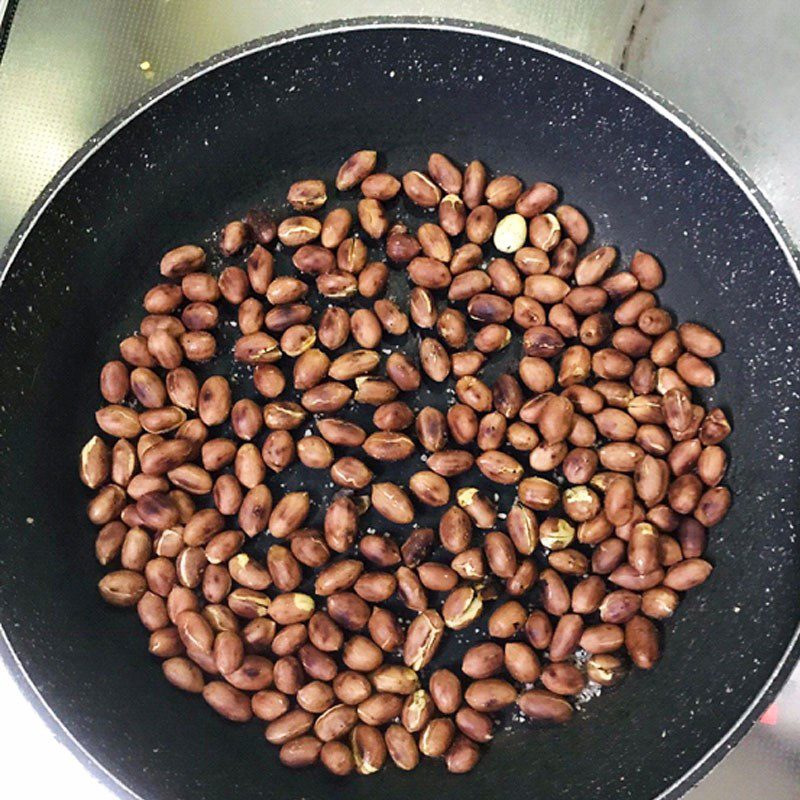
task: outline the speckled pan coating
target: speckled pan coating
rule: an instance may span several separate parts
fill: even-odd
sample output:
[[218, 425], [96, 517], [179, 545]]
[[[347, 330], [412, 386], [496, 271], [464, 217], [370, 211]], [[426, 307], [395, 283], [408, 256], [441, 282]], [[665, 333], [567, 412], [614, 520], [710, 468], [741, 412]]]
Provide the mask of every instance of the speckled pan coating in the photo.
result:
[[89, 410], [98, 403], [95, 366], [114, 353], [116, 336], [136, 324], [142, 292], [155, 278], [159, 254], [173, 244], [197, 240], [262, 198], [280, 198], [294, 177], [331, 177], [343, 155], [365, 145], [382, 151], [394, 172], [423, 164], [429, 150], [443, 150], [462, 162], [476, 156], [527, 180], [555, 180], [595, 224], [594, 241], [618, 243], [625, 259], [639, 246], [661, 255], [669, 280], [660, 297], [682, 319], [705, 320], [724, 337], [727, 352], [716, 361], [723, 379], [709, 400], [733, 410], [731, 486], [737, 502], [710, 544], [716, 571], [710, 583], [691, 594], [668, 629], [665, 657], [654, 673], [633, 675], [621, 689], [588, 703], [570, 725], [550, 730], [516, 725], [498, 734], [480, 767], [468, 777], [444, 777], [442, 765], [430, 763], [409, 775], [393, 769], [345, 785], [353, 800], [434, 795], [441, 798], [642, 798], [679, 796], [732, 746], [777, 688], [797, 655], [797, 626], [800, 613], [800, 558], [796, 535], [800, 505], [800, 289], [785, 235], [748, 182], [683, 117], [663, 108], [647, 91], [555, 47], [502, 32], [427, 23], [363, 23], [357, 30], [306, 31], [288, 40], [276, 37], [235, 49], [184, 75], [111, 124], [69, 163], [28, 215], [4, 256], [0, 337], [0, 611], [9, 665], [58, 733], [120, 796], [154, 798], [323, 798], [343, 795], [344, 785], [321, 771], [294, 773], [282, 768], [254, 725], [236, 727], [212, 715], [204, 704], [170, 688], [146, 653], [146, 636], [134, 617], [103, 606], [93, 588], [102, 571], [92, 558], [92, 529], [82, 513], [85, 494], [75, 475], [75, 455], [93, 430]]

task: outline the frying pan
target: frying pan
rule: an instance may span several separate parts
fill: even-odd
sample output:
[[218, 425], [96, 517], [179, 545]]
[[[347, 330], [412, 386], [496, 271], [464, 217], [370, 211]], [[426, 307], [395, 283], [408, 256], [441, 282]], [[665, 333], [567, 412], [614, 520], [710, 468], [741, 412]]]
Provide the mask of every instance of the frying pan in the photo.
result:
[[[554, 45], [506, 31], [432, 20], [371, 20], [302, 30], [235, 48], [179, 76], [113, 121], [67, 164], [28, 213], [3, 257], [0, 399], [0, 604], [4, 657], [23, 690], [65, 743], [121, 797], [168, 798], [376, 797], [675, 798], [696, 782], [740, 738], [780, 686], [798, 655], [800, 564], [795, 538], [800, 494], [800, 364], [797, 265], [783, 228], [753, 185], [705, 134], [674, 109], [626, 77]], [[203, 702], [170, 688], [146, 652], [146, 635], [133, 615], [103, 606], [94, 587], [103, 572], [93, 559], [93, 532], [83, 513], [87, 495], [76, 479], [76, 453], [93, 432], [92, 410], [98, 406], [97, 369], [141, 316], [140, 297], [155, 278], [160, 253], [179, 243], [200, 240], [254, 204], [280, 206], [288, 183], [299, 176], [332, 178], [342, 157], [363, 146], [378, 149], [396, 174], [424, 164], [429, 151], [442, 150], [463, 163], [475, 157], [526, 180], [554, 180], [594, 223], [593, 243], [617, 243], [624, 264], [638, 246], [660, 255], [669, 277], [660, 297], [680, 319], [703, 320], [722, 335], [727, 347], [717, 363], [722, 380], [704, 399], [723, 406], [734, 420], [729, 479], [736, 501], [724, 523], [714, 530], [708, 554], [717, 569], [708, 584], [690, 594], [665, 629], [666, 650], [658, 667], [587, 703], [569, 725], [553, 729], [512, 723], [501, 727], [478, 768], [467, 776], [448, 776], [437, 762], [409, 774], [390, 767], [370, 779], [337, 780], [320, 770], [292, 772], [282, 767], [255, 723], [239, 727], [216, 716]]]

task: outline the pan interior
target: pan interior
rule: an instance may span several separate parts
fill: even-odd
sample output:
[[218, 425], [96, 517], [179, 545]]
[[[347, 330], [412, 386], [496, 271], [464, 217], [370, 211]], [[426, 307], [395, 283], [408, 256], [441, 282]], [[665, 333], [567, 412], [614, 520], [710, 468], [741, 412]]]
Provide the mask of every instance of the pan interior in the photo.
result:
[[[345, 790], [352, 798], [401, 797], [434, 783], [441, 798], [502, 796], [653, 798], [683, 776], [744, 714], [789, 647], [800, 613], [800, 560], [794, 538], [800, 495], [797, 321], [800, 292], [780, 245], [763, 217], [732, 178], [695, 140], [631, 92], [578, 64], [523, 44], [458, 31], [372, 28], [302, 39], [250, 53], [187, 83], [138, 115], [92, 155], [43, 212], [10, 266], [2, 291], [4, 313], [0, 322], [0, 519], [1, 615], [11, 645], [36, 688], [66, 727], [101, 764], [142, 797], [323, 797]], [[466, 778], [445, 778], [441, 764], [429, 763], [410, 775], [391, 768], [370, 780], [341, 782], [316, 769], [300, 774], [283, 769], [255, 723], [240, 727], [216, 717], [199, 699], [182, 695], [165, 683], [146, 651], [146, 635], [134, 616], [103, 606], [94, 587], [103, 572], [93, 559], [93, 531], [83, 512], [87, 496], [76, 477], [76, 453], [94, 431], [92, 412], [99, 405], [96, 372], [141, 316], [140, 297], [155, 280], [161, 252], [183, 242], [211, 243], [210, 233], [256, 204], [281, 209], [289, 182], [308, 176], [331, 181], [343, 157], [362, 146], [377, 149], [391, 173], [424, 167], [429, 152], [442, 150], [461, 163], [480, 157], [492, 171], [558, 183], [565, 198], [585, 211], [595, 227], [590, 244], [616, 244], [624, 265], [639, 246], [660, 256], [668, 277], [660, 300], [682, 320], [704, 321], [724, 338], [726, 351], [717, 361], [721, 380], [705, 400], [729, 410], [732, 420], [730, 485], [736, 502], [709, 545], [716, 572], [709, 584], [690, 594], [666, 629], [665, 657], [653, 673], [635, 673], [617, 690], [588, 703], [568, 726], [552, 729], [518, 725], [499, 728], [478, 769]]]

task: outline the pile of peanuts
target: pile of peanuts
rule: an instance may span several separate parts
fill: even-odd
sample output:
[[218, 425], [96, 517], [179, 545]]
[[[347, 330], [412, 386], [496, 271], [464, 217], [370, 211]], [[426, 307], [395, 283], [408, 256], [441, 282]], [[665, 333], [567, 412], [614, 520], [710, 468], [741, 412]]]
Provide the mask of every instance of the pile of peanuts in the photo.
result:
[[[731, 430], [724, 412], [697, 404], [692, 387], [712, 387], [716, 373], [708, 361], [723, 350], [718, 336], [697, 323], [676, 324], [652, 292], [664, 281], [659, 261], [639, 250], [626, 270], [612, 271], [619, 255], [610, 245], [583, 252], [591, 227], [579, 209], [560, 204], [556, 187], [539, 181], [526, 189], [512, 174], [491, 178], [478, 160], [461, 170], [443, 154], [431, 154], [426, 172], [378, 173], [375, 151], [358, 151], [341, 166], [334, 185], [343, 201], [360, 189], [355, 214], [342, 206], [316, 217], [329, 198], [323, 180], [293, 183], [286, 199], [297, 214], [279, 221], [260, 209], [226, 225], [220, 238], [221, 272], [210, 274], [204, 248], [185, 244], [165, 254], [159, 267], [164, 280], [146, 293], [140, 331], [119, 343], [120, 359], [104, 364], [99, 381], [106, 404], [95, 413], [100, 431], [80, 452], [80, 478], [96, 493], [88, 505], [99, 563], [115, 567], [98, 583], [102, 598], [113, 605], [136, 608], [169, 683], [197, 694], [229, 721], [265, 720], [267, 738], [290, 768], [320, 763], [336, 775], [377, 772], [389, 756], [400, 769], [414, 769], [422, 755], [442, 759], [450, 772], [469, 772], [493, 734], [497, 712], [512, 706], [537, 723], [566, 723], [588, 681], [611, 687], [633, 666], [650, 670], [661, 656], [658, 622], [674, 614], [683, 593], [705, 582], [713, 568], [703, 557], [709, 528], [724, 518], [732, 498], [722, 482], [728, 459], [720, 443]], [[220, 311], [236, 312], [234, 358], [249, 374], [244, 386], [210, 370], [219, 351]], [[474, 628], [486, 611], [486, 631], [450, 670], [430, 662], [451, 632]], [[273, 496], [281, 473], [298, 460], [304, 472], [301, 489]], [[511, 359], [490, 386], [479, 377], [502, 352]], [[407, 309], [388, 297], [391, 281], [408, 279]], [[329, 477], [335, 489], [315, 510], [311, 492]], [[435, 527], [414, 526], [431, 509], [443, 509]], [[389, 212], [426, 219], [413, 232]], [[442, 406], [416, 407], [427, 386]], [[392, 531], [365, 530], [365, 514]], [[401, 482], [403, 462], [422, 464]], [[347, 417], [371, 415], [370, 431]], [[506, 506], [486, 485], [512, 495]]]

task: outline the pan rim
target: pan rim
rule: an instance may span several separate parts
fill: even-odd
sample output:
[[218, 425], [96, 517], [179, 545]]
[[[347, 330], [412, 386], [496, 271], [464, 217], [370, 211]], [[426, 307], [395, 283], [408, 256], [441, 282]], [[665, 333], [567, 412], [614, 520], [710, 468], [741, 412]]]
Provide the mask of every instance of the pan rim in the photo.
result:
[[[86, 162], [120, 131], [155, 104], [185, 85], [220, 67], [262, 51], [308, 39], [375, 29], [435, 30], [471, 35], [522, 46], [553, 56], [583, 68], [615, 84], [646, 104], [689, 137], [726, 172], [755, 208], [783, 252], [790, 272], [800, 286], [800, 254], [780, 217], [745, 170], [706, 129], [655, 90], [610, 65], [543, 38], [494, 25], [442, 17], [420, 16], [371, 16], [330, 21], [278, 32], [231, 47], [185, 69], [144, 95], [117, 114], [71, 156], [48, 183], [25, 214], [0, 255], [0, 293], [17, 255], [52, 201]], [[785, 651], [761, 689], [734, 723], [700, 759], [652, 800], [675, 800], [699, 782], [742, 738], [782, 687], [800, 656], [800, 626], [799, 622]], [[67, 747], [91, 774], [119, 796], [139, 800], [147, 800], [130, 788], [84, 746], [54, 711], [31, 678], [10, 642], [5, 626], [0, 619], [0, 657], [22, 693], [59, 742]]]

